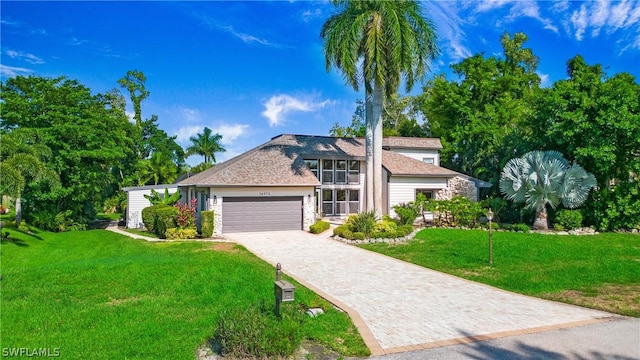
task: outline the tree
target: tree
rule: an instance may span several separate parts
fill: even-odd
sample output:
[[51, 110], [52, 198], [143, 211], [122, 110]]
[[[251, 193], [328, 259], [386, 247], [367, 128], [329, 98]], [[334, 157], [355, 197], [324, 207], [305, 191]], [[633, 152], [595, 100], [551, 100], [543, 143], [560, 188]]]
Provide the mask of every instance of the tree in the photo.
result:
[[215, 164], [216, 161], [215, 156], [215, 152], [225, 152], [226, 150], [220, 143], [223, 136], [217, 133], [212, 135], [212, 130], [205, 126], [202, 133], [199, 133], [195, 136], [190, 137], [191, 145], [186, 150], [186, 154], [187, 156], [196, 154], [204, 157], [204, 163], [209, 164]]
[[162, 183], [173, 183], [177, 177], [179, 168], [168, 158], [166, 154], [162, 152], [154, 152], [150, 158], [139, 162], [139, 175], [141, 180], [141, 184], [153, 183], [154, 186]]
[[497, 185], [500, 175], [500, 170], [509, 159], [521, 155], [530, 150], [528, 140], [531, 136], [527, 121], [533, 114], [533, 104], [539, 88], [540, 79], [536, 72], [538, 60], [531, 50], [523, 47], [528, 38], [521, 32], [512, 36], [505, 34], [500, 38], [504, 53], [503, 57], [492, 56], [487, 58], [482, 54], [477, 54], [451, 66], [460, 79], [450, 81], [443, 75], [435, 77], [424, 87], [424, 91], [417, 99], [421, 111], [426, 119], [432, 136], [440, 138], [442, 142], [441, 161], [444, 166], [473, 176]]
[[592, 195], [592, 199], [586, 204], [585, 221], [601, 229], [640, 228], [640, 86], [631, 74], [622, 73], [607, 77], [600, 64], [588, 65], [580, 55], [567, 61], [567, 79], [558, 81], [550, 88], [544, 90], [536, 103], [536, 116], [532, 118], [530, 126], [533, 133], [533, 146], [543, 146], [560, 151], [566, 155], [569, 160], [578, 162], [595, 175], [598, 181], [598, 188]]
[[547, 205], [554, 208], [561, 203], [565, 207], [571, 209], [581, 206], [587, 199], [590, 190], [598, 185], [594, 175], [586, 172], [579, 164], [569, 164], [562, 154], [556, 151], [531, 151], [518, 158], [510, 159], [503, 169], [499, 185], [501, 191], [507, 199], [519, 203], [524, 203], [526, 208], [536, 211], [535, 221], [533, 225], [533, 229], [548, 230]]
[[[417, 119], [418, 115], [414, 102], [414, 97], [410, 96], [402, 96], [394, 94], [385, 98], [383, 117], [383, 136], [424, 137], [428, 137], [427, 122], [419, 124]], [[364, 137], [366, 129], [365, 120], [365, 102], [359, 99], [350, 125], [345, 127], [336, 122], [329, 132], [331, 136], [342, 137]]]
[[357, 91], [362, 81], [365, 88], [367, 186], [367, 209], [375, 211], [379, 215], [382, 210], [382, 168], [381, 164], [382, 150], [382, 115], [384, 96], [396, 93], [402, 79], [408, 92], [417, 80], [422, 79], [429, 68], [430, 61], [438, 55], [434, 25], [423, 17], [420, 5], [417, 1], [374, 1], [334, 0], [334, 4], [339, 8], [339, 12], [331, 16], [323, 25], [321, 33], [328, 72], [334, 66], [343, 73], [348, 83]]
[[35, 143], [32, 136], [20, 129], [16, 129], [11, 132], [1, 134], [0, 149], [0, 174], [2, 174], [2, 181], [0, 181], [0, 193], [9, 195], [14, 198], [15, 204], [15, 223], [16, 227], [21, 224], [22, 216], [22, 194], [28, 182], [38, 182], [42, 181], [47, 182], [50, 187], [54, 187], [59, 185], [59, 177], [56, 173], [46, 167], [46, 158], [51, 155], [51, 151], [44, 145]]
[[129, 70], [124, 77], [118, 80], [118, 84], [123, 88], [127, 89], [130, 95], [134, 110], [134, 118], [136, 126], [140, 129], [142, 128], [141, 102], [148, 97], [150, 93], [145, 88], [146, 76], [141, 72], [137, 70]]
[[3, 82], [0, 96], [2, 101], [2, 121], [1, 128], [8, 131], [19, 129], [30, 132], [34, 137], [34, 142], [48, 147], [53, 155], [46, 161], [46, 167], [59, 175], [61, 186], [52, 189], [38, 182], [30, 183], [24, 188], [23, 198], [27, 200], [28, 210], [32, 215], [36, 210], [52, 214], [65, 213], [76, 222], [85, 223], [94, 219], [96, 206], [101, 206], [105, 189], [113, 182], [110, 170], [124, 158], [133, 155], [131, 150], [133, 143], [127, 132], [130, 123], [122, 110], [113, 106], [108, 96], [99, 94], [93, 95], [90, 90], [77, 81], [61, 77], [52, 79], [32, 76], [27, 77], [19, 76]]

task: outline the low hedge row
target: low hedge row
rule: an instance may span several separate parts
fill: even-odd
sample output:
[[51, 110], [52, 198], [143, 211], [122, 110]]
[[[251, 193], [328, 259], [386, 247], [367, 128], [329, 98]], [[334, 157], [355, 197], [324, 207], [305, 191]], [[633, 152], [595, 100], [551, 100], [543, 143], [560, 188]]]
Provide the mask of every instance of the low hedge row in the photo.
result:
[[319, 220], [316, 223], [311, 225], [310, 228], [310, 232], [314, 234], [318, 234], [323, 232], [329, 229], [330, 227], [330, 223], [325, 221]]
[[[412, 233], [414, 229], [412, 225], [401, 225], [392, 231], [372, 232], [369, 236], [369, 238], [399, 238], [404, 237]], [[366, 237], [363, 232], [352, 232], [348, 225], [341, 225], [343, 226], [336, 227], [333, 232], [333, 236], [339, 236], [345, 239], [352, 240], [364, 240]]]

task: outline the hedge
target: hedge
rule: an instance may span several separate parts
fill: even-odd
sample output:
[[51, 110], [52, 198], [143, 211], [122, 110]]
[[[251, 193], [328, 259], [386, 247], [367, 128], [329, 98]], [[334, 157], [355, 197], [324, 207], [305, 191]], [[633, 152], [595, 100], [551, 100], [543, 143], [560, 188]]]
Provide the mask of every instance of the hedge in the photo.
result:
[[214, 229], [214, 215], [213, 211], [209, 210], [210, 211], [202, 211], [201, 214], [201, 236], [204, 238], [208, 238], [212, 237]]
[[329, 229], [330, 227], [330, 223], [325, 221], [320, 220], [310, 226], [310, 232], [314, 234], [318, 234], [323, 232]]

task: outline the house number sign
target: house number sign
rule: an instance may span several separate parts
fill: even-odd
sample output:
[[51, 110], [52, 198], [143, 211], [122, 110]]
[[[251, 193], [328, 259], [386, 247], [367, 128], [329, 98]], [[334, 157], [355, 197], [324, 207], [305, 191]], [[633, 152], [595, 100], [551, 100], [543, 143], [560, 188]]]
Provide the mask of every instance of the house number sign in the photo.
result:
[[269, 196], [272, 194], [269, 192], [260, 192], [259, 195], [262, 196]]

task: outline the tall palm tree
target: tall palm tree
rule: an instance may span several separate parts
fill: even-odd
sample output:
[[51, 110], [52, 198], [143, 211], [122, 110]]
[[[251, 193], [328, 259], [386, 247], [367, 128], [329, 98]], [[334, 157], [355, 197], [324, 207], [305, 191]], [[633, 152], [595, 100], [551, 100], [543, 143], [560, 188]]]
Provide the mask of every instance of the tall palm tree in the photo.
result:
[[202, 133], [199, 133], [194, 136], [190, 137], [191, 145], [186, 150], [186, 155], [188, 156], [196, 154], [204, 157], [204, 163], [209, 164], [215, 164], [216, 161], [215, 156], [215, 152], [225, 152], [226, 150], [220, 143], [223, 136], [217, 133], [212, 135], [212, 130], [205, 126]]
[[591, 189], [596, 187], [597, 182], [593, 174], [587, 172], [578, 164], [569, 164], [562, 154], [556, 151], [531, 151], [518, 158], [510, 159], [503, 169], [499, 185], [501, 192], [505, 194], [506, 198], [517, 203], [524, 203], [526, 208], [537, 211], [533, 229], [548, 230], [547, 205], [554, 208], [561, 203], [565, 207], [571, 209], [581, 206], [586, 200]]
[[326, 60], [327, 72], [334, 66], [340, 70], [349, 84], [357, 91], [362, 81], [365, 86], [366, 147], [367, 178], [366, 190], [367, 211], [374, 210], [379, 216], [382, 209], [382, 168], [381, 164], [382, 150], [382, 113], [384, 96], [396, 93], [401, 81], [405, 82], [406, 90], [410, 91], [416, 80], [421, 80], [429, 69], [430, 62], [440, 53], [437, 46], [434, 24], [424, 17], [419, 3], [412, 0], [384, 1], [368, 0], [363, 1], [349, 0], [332, 0], [339, 10], [324, 23], [321, 32]]

